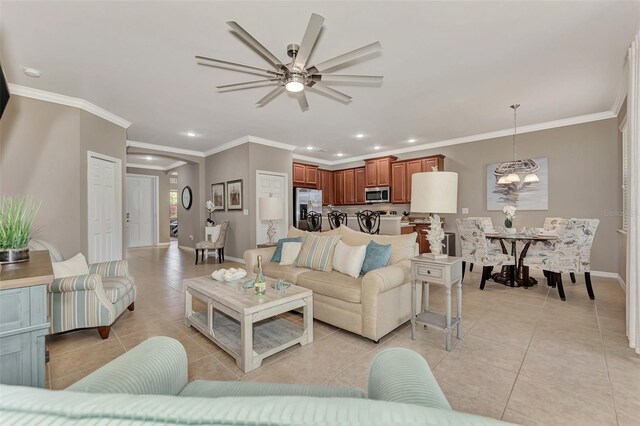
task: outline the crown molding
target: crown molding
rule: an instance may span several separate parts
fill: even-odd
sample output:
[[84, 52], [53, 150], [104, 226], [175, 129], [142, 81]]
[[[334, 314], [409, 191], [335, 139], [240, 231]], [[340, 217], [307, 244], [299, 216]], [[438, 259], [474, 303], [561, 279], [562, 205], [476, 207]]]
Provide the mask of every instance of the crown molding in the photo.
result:
[[334, 162], [330, 160], [326, 160], [308, 156], [297, 154], [293, 154], [293, 159], [304, 161], [312, 162], [313, 163], [327, 165], [332, 165], [335, 163]]
[[623, 80], [620, 86], [613, 105], [611, 111], [618, 117], [620, 110], [627, 95], [627, 79], [623, 77]]
[[188, 163], [185, 161], [177, 161], [165, 167], [165, 171], [169, 171], [176, 168], [186, 164]]
[[125, 129], [131, 126], [132, 123], [98, 106], [83, 99], [68, 96], [16, 84], [9, 83], [10, 94], [44, 101], [78, 108], [104, 119], [113, 123]]
[[[513, 129], [506, 129], [497, 131], [440, 141], [398, 149], [383, 151], [335, 160], [327, 160], [304, 156], [299, 156], [294, 153], [294, 158], [304, 159], [311, 162], [333, 166], [390, 155], [402, 154], [431, 149], [502, 137], [513, 135]], [[608, 119], [617, 117], [612, 111], [604, 111], [602, 112], [546, 122], [530, 125], [518, 127], [518, 134], [530, 133], [538, 131]]]
[[199, 151], [173, 147], [142, 142], [130, 140], [127, 140], [127, 146], [129, 146], [137, 148], [154, 150], [164, 152], [187, 155], [198, 157], [203, 157], [205, 156], [203, 152]]
[[258, 144], [291, 151], [295, 150], [297, 146], [271, 140], [250, 135], [244, 136], [216, 147], [211, 148], [203, 153], [205, 157], [242, 145], [246, 143], [254, 143]]

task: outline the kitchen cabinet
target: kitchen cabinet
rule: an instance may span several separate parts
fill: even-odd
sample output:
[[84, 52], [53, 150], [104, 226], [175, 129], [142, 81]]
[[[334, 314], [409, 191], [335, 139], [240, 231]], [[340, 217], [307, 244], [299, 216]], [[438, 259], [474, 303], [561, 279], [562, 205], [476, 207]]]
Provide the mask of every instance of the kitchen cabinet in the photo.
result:
[[344, 180], [343, 171], [333, 171], [334, 189], [334, 199], [335, 205], [344, 205]]
[[355, 174], [354, 169], [348, 169], [343, 171], [343, 180], [344, 184], [343, 197], [343, 203], [347, 205], [355, 204]]
[[407, 178], [406, 173], [406, 162], [395, 162], [391, 164], [391, 203], [406, 203], [406, 193], [407, 187], [406, 182]]
[[429, 229], [430, 229], [430, 224], [415, 224], [415, 230], [418, 234], [419, 253], [431, 253], [429, 242], [427, 238]]
[[311, 165], [298, 163], [293, 163], [293, 183], [294, 187], [317, 188], [318, 186], [318, 166]]
[[334, 185], [333, 172], [325, 170], [318, 170], [319, 175], [318, 182], [318, 189], [322, 190], [323, 205], [334, 204]]
[[365, 167], [355, 169], [354, 175], [355, 173], [355, 204], [365, 204]]
[[365, 181], [366, 187], [373, 187], [390, 186], [391, 182], [391, 163], [397, 159], [397, 157], [391, 156], [367, 160], [365, 163], [365, 175], [366, 179]]
[[444, 155], [437, 155], [429, 157], [422, 159], [422, 172], [432, 172], [435, 167], [439, 171], [444, 171]]
[[422, 159], [416, 159], [414, 160], [410, 160], [406, 161], [406, 190], [405, 199], [408, 204], [411, 201], [412, 175], [416, 173], [422, 172]]
[[414, 232], [415, 232], [415, 226], [401, 226], [401, 235], [410, 234]]

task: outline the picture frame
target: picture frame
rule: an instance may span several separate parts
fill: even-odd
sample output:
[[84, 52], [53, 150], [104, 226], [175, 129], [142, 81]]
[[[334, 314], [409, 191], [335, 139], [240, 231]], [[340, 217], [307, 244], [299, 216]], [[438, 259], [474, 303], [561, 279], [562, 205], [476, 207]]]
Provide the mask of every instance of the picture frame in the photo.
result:
[[219, 183], [211, 184], [211, 199], [215, 206], [216, 210], [225, 210], [226, 203], [225, 190], [225, 185], [224, 181]]
[[243, 210], [243, 182], [242, 178], [237, 180], [227, 181], [226, 185], [227, 205], [227, 210]]

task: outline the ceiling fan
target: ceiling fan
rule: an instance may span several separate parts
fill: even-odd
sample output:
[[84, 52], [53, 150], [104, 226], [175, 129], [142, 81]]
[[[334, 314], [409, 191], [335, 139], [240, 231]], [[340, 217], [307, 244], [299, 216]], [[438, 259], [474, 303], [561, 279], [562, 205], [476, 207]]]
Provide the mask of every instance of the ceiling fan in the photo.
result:
[[218, 90], [227, 91], [277, 85], [274, 89], [257, 102], [257, 106], [262, 107], [286, 90], [296, 95], [302, 111], [307, 111], [309, 107], [304, 90], [308, 87], [344, 103], [351, 102], [351, 97], [324, 84], [325, 83], [366, 83], [373, 84], [382, 82], [383, 76], [322, 74], [328, 70], [380, 50], [381, 46], [378, 41], [308, 67], [307, 62], [320, 33], [325, 18], [313, 12], [310, 19], [301, 44], [288, 44], [287, 49], [288, 56], [293, 60], [287, 64], [283, 63], [237, 23], [233, 21], [226, 22], [234, 32], [271, 63], [274, 69], [272, 70], [201, 56], [196, 56], [197, 63], [201, 65], [217, 67], [263, 76], [264, 79], [217, 86]]

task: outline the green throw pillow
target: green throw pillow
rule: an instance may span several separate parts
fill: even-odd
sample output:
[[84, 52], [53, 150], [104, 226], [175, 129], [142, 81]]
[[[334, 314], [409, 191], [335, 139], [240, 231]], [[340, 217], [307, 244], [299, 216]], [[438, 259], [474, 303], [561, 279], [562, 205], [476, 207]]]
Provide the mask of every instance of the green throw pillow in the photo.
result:
[[290, 238], [283, 238], [279, 240], [278, 241], [273, 256], [272, 254], [271, 262], [275, 262], [277, 263], [281, 262], [281, 258], [283, 245], [286, 242], [300, 242], [302, 241], [302, 237], [294, 237]]
[[365, 274], [373, 270], [385, 267], [390, 259], [392, 250], [392, 244], [382, 245], [377, 243], [372, 240], [367, 245], [365, 257], [362, 268], [361, 274]]

